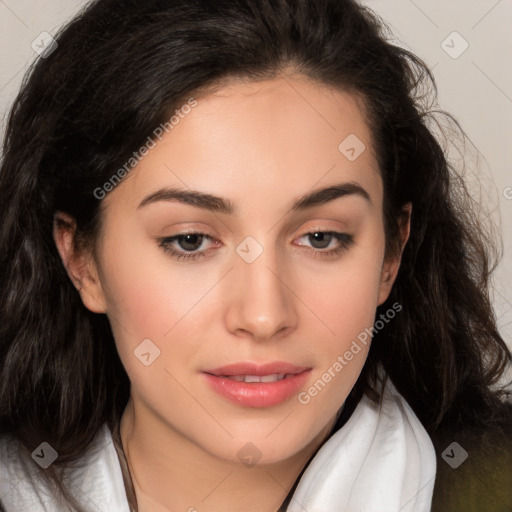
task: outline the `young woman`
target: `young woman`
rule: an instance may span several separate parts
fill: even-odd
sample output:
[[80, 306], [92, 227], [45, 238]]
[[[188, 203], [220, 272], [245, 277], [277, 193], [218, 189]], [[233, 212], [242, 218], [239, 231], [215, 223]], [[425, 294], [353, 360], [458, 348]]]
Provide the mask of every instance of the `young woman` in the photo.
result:
[[499, 333], [489, 299], [490, 246], [463, 185], [430, 129], [433, 118], [425, 87], [434, 85], [430, 72], [416, 56], [387, 42], [380, 20], [353, 0], [186, 0], [98, 0], [89, 4], [57, 37], [58, 48], [38, 60], [14, 104], [7, 128], [0, 178], [0, 500], [6, 512], [33, 511], [339, 511], [505, 511], [512, 507], [511, 478], [510, 406], [499, 383], [512, 357]]

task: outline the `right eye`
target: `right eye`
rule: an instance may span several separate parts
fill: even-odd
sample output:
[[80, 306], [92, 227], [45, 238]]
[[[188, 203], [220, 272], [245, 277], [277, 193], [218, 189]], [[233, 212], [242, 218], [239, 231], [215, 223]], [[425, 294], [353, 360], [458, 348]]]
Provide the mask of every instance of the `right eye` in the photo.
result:
[[171, 256], [181, 260], [192, 259], [196, 259], [200, 257], [206, 256], [207, 252], [209, 248], [208, 245], [218, 246], [221, 244], [205, 233], [192, 232], [190, 233], [184, 233], [160, 239], [159, 244], [163, 249], [165, 251], [171, 254]]

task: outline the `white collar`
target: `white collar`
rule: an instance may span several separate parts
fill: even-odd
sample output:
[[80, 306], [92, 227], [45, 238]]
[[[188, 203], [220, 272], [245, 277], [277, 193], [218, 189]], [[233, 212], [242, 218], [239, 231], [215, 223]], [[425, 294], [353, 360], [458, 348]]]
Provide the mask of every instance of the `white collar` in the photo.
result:
[[436, 459], [434, 447], [427, 433], [410, 407], [388, 378], [379, 404], [374, 404], [364, 395], [344, 426], [329, 438], [317, 453], [305, 471], [291, 499], [287, 512], [323, 512], [337, 510], [351, 512], [430, 512], [436, 469]]

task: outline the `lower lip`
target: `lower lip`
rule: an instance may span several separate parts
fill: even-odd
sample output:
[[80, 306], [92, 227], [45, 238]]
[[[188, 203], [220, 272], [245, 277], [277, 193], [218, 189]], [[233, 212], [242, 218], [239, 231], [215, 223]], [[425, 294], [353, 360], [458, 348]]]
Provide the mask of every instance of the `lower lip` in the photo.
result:
[[248, 383], [235, 381], [225, 377], [208, 374], [204, 374], [209, 385], [214, 391], [236, 404], [244, 407], [263, 408], [277, 405], [287, 400], [297, 392], [303, 386], [310, 374], [311, 370], [306, 371], [293, 375], [278, 381], [267, 383]]

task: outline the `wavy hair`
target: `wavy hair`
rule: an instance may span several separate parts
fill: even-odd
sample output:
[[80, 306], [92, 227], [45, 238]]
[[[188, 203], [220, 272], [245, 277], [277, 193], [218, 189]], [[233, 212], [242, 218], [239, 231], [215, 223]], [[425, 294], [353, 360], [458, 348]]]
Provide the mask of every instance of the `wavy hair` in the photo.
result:
[[489, 296], [489, 278], [494, 267], [492, 242], [482, 228], [475, 205], [455, 169], [451, 167], [431, 123], [436, 119], [434, 79], [425, 64], [410, 52], [392, 43], [384, 23], [369, 9], [349, 0], [94, 0], [55, 36], [59, 47], [49, 57], [38, 59], [27, 74], [8, 118], [0, 178], [0, 434], [13, 434], [30, 452], [44, 439], [57, 449], [60, 458], [44, 473], [75, 506], [56, 470], [80, 458], [105, 422], [114, 430], [128, 400], [130, 381], [118, 357], [107, 316], [88, 312], [67, 275], [53, 241], [52, 232], [55, 211], [65, 211], [76, 219], [79, 243], [93, 243], [102, 221], [102, 203], [94, 194], [162, 122], [191, 95], [234, 77], [255, 80], [273, 78], [290, 68], [316, 82], [358, 95], [363, 103], [384, 184], [384, 212], [387, 250], [398, 251], [398, 222], [403, 204], [412, 202], [411, 235], [403, 253], [401, 267], [389, 299], [377, 311], [377, 316], [397, 301], [404, 307], [398, 316], [375, 335], [365, 367], [349, 398], [355, 403], [363, 392], [375, 396], [372, 381], [380, 362], [432, 436], [447, 422], [481, 425], [484, 419], [499, 414], [501, 393], [497, 385], [512, 357], [499, 333]]

